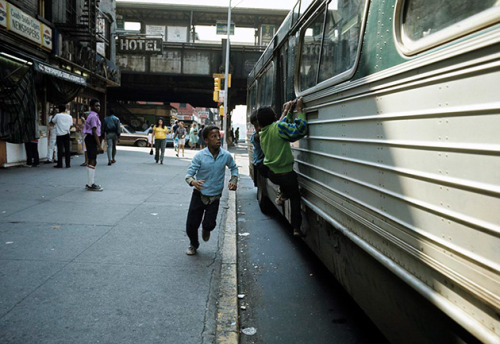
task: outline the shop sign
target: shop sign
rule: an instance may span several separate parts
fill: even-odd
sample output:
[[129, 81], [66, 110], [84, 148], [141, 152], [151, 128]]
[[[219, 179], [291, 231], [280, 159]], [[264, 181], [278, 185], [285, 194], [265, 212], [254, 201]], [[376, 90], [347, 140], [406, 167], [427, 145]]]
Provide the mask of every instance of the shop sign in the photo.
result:
[[49, 50], [52, 50], [52, 29], [24, 12], [18, 8], [4, 0], [0, 0], [0, 26], [4, 26], [9, 30]]
[[265, 24], [260, 26], [260, 41], [261, 45], [265, 45], [269, 44], [274, 36], [275, 32], [275, 26], [273, 25]]
[[101, 42], [97, 42], [96, 45], [96, 52], [100, 55], [104, 57], [106, 57], [106, 50], [105, 43]]
[[198, 116], [202, 119], [207, 119], [209, 116], [209, 112], [207, 111], [198, 111]]
[[86, 81], [84, 77], [71, 73], [65, 71], [59, 68], [54, 67], [44, 63], [36, 62], [35, 65], [35, 70], [39, 72], [47, 74], [64, 80], [84, 86], [86, 86]]
[[6, 1], [2, 0], [0, 0], [0, 26], [7, 28], [7, 5]]
[[8, 11], [9, 13], [9, 29], [14, 32], [30, 40], [39, 44], [43, 43], [42, 42], [41, 37], [41, 23], [34, 18], [28, 15], [19, 9], [9, 3]]
[[125, 37], [119, 37], [117, 41], [117, 52], [125, 54], [162, 54], [163, 45], [162, 38], [141, 38], [137, 37], [135, 38]]
[[[227, 35], [227, 22], [217, 21], [216, 24], [216, 35]], [[231, 23], [230, 28], [230, 35], [234, 35], [235, 25], [234, 23]]]

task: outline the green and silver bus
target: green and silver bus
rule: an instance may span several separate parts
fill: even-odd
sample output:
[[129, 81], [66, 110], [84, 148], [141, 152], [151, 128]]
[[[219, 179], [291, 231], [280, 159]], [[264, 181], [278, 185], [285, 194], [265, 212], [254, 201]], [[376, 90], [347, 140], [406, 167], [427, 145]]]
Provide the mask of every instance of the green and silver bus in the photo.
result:
[[[308, 122], [308, 136], [292, 145], [302, 198], [304, 240], [387, 337], [393, 343], [450, 343], [467, 342], [500, 343], [500, 0], [298, 0], [248, 77], [248, 114], [259, 107], [272, 106], [279, 114], [284, 102], [302, 95]], [[257, 182], [259, 202], [263, 211], [276, 206], [289, 220], [290, 205], [274, 206], [277, 187], [267, 179], [254, 178]]]

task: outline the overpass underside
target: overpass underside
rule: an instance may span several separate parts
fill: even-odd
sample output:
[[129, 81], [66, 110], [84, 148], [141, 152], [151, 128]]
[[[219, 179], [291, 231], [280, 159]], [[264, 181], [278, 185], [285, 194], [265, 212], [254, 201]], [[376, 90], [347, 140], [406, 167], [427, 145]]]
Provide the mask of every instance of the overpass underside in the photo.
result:
[[[144, 101], [188, 103], [195, 107], [216, 107], [217, 103], [213, 102], [213, 92], [214, 84], [213, 73], [224, 73], [223, 50], [221, 46], [205, 46], [194, 44], [178, 44], [164, 43], [162, 53], [157, 55], [135, 54], [117, 54], [117, 63], [121, 70], [121, 87], [108, 89], [108, 100], [113, 101]], [[232, 109], [236, 105], [246, 104], [247, 76], [262, 53], [262, 48], [256, 47], [239, 46], [230, 48], [230, 69], [232, 76], [231, 87], [229, 91], [229, 104]]]

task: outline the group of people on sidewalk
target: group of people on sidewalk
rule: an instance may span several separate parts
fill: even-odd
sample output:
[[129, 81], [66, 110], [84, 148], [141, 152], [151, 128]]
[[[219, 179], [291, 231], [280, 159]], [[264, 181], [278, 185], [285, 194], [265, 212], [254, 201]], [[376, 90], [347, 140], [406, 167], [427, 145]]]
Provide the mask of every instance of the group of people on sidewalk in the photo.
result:
[[185, 127], [185, 123], [181, 121], [176, 121], [170, 132], [168, 128], [164, 123], [163, 118], [158, 118], [156, 125], [152, 126], [148, 134], [148, 142], [151, 147], [150, 155], [155, 155], [154, 159], [156, 163], [163, 164], [167, 138], [168, 134], [171, 133], [177, 158], [181, 154], [184, 158], [186, 140], [187, 138], [191, 149], [196, 149], [198, 144], [201, 149], [206, 146], [202, 137], [203, 125], [199, 130], [195, 122], [194, 122], [189, 130]]
[[[99, 116], [101, 106], [98, 99], [92, 99], [90, 102], [90, 109], [81, 130], [84, 139], [83, 146], [85, 157], [85, 161], [81, 166], [87, 166], [87, 179], [86, 190], [93, 191], [102, 191], [103, 187], [95, 183], [95, 173], [97, 162], [97, 155], [104, 152], [103, 147], [104, 139], [107, 143], [108, 166], [115, 163], [116, 147], [121, 131], [121, 124], [119, 119], [115, 115], [111, 108], [101, 124]], [[70, 169], [71, 165], [70, 136], [71, 128], [74, 125], [73, 118], [67, 111], [67, 107], [64, 103], [57, 107], [58, 112], [49, 117], [49, 136], [48, 153], [46, 163], [56, 163], [55, 168], [63, 168], [63, 156], [64, 154], [65, 167]], [[53, 159], [55, 151], [57, 152], [57, 161]]]

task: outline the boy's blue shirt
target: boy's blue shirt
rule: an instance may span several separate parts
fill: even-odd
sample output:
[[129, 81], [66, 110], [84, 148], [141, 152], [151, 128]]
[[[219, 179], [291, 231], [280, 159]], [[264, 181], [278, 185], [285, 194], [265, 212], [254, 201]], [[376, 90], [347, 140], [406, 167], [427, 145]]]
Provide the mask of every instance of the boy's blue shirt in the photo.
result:
[[225, 169], [226, 165], [231, 171], [231, 176], [238, 176], [238, 168], [234, 160], [229, 152], [221, 148], [220, 148], [219, 153], [215, 159], [207, 147], [197, 153], [193, 158], [191, 164], [187, 170], [186, 179], [196, 176], [196, 180], [205, 180], [201, 194], [207, 196], [215, 196], [221, 194], [224, 186]]
[[255, 165], [259, 165], [263, 163], [264, 159], [264, 152], [263, 152], [259, 142], [257, 141], [255, 137], [258, 133], [256, 130], [252, 135], [250, 140], [253, 146], [253, 164]]

